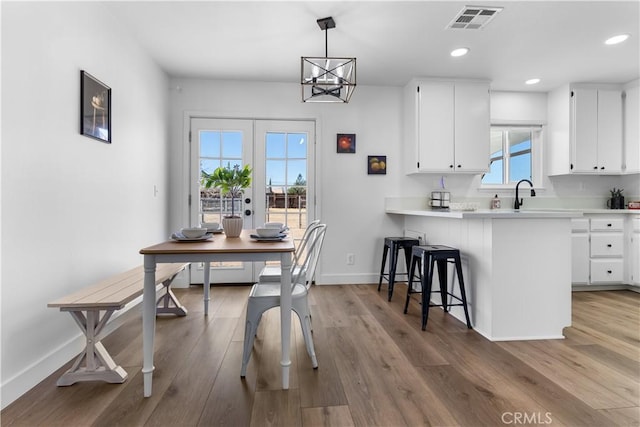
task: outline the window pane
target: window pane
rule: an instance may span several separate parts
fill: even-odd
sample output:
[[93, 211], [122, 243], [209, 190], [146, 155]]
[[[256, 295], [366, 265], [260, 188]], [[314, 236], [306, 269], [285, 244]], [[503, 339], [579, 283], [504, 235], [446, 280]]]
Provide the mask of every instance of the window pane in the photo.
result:
[[498, 160], [491, 163], [490, 167], [490, 171], [483, 176], [482, 181], [483, 184], [503, 184], [503, 160]]
[[294, 133], [292, 134], [288, 134], [287, 140], [288, 144], [287, 149], [288, 149], [287, 156], [289, 159], [294, 158], [305, 159], [307, 151], [307, 134]]
[[503, 130], [491, 130], [490, 149], [491, 156], [492, 158], [499, 152], [503, 151]]
[[218, 157], [220, 154], [220, 132], [216, 131], [200, 131], [200, 157]]
[[276, 186], [284, 186], [286, 182], [286, 160], [266, 160], [266, 181], [269, 185]]
[[508, 131], [509, 147], [509, 153], [511, 154], [516, 153], [520, 151], [527, 150], [531, 150], [531, 132], [527, 131], [526, 132], [516, 131]]
[[306, 182], [306, 160], [289, 160], [288, 164], [287, 177], [287, 185], [293, 185], [299, 177]]
[[282, 133], [267, 133], [266, 138], [266, 158], [286, 158], [285, 147], [285, 140], [286, 134]]
[[239, 163], [241, 163], [242, 155], [242, 133], [237, 131], [233, 131], [229, 132], [222, 132], [222, 147], [223, 145], [222, 155], [223, 157], [239, 159]]
[[205, 159], [201, 158], [200, 161], [200, 170], [206, 172], [207, 174], [211, 174], [216, 168], [220, 166], [220, 160], [218, 159]]
[[509, 178], [510, 182], [516, 182], [522, 179], [532, 179], [531, 174], [531, 153], [525, 153], [527, 154], [518, 155], [510, 158], [510, 163]]

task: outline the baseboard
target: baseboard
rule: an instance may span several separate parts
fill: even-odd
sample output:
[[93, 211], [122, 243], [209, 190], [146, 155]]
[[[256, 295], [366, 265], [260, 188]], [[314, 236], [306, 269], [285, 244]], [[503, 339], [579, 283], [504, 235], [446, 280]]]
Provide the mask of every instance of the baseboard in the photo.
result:
[[316, 275], [316, 283], [320, 285], [329, 284], [371, 284], [378, 283], [379, 278], [379, 274], [361, 273], [352, 273], [350, 274], [326, 274]]
[[640, 287], [632, 285], [626, 284], [618, 284], [616, 285], [572, 285], [572, 291], [576, 292], [591, 291], [602, 291], [623, 290], [627, 290], [635, 292], [640, 293]]

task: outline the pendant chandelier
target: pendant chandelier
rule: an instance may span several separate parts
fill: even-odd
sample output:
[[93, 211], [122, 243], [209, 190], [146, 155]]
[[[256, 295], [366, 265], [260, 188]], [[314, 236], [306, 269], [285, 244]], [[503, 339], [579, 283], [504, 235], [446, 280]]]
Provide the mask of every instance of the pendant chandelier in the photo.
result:
[[302, 102], [337, 102], [348, 103], [356, 86], [356, 58], [328, 57], [328, 29], [336, 27], [335, 22], [332, 17], [317, 19], [320, 29], [325, 31], [325, 57], [301, 57], [301, 74]]

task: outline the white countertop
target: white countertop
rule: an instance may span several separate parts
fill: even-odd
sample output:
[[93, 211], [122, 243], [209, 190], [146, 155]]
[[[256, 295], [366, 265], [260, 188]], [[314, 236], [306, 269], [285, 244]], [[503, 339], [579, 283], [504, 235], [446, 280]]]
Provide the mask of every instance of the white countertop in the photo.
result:
[[398, 209], [388, 208], [385, 213], [394, 214], [448, 218], [465, 219], [483, 219], [487, 218], [502, 219], [549, 218], [576, 218], [582, 216], [582, 212], [574, 210], [528, 210], [498, 209], [494, 210], [488, 209], [480, 209], [473, 211], [457, 211], [446, 209]]

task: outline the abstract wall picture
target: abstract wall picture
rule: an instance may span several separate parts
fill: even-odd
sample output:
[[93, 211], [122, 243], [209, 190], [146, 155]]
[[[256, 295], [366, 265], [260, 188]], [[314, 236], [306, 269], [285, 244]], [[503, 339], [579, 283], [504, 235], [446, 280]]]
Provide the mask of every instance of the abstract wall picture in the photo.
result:
[[387, 168], [387, 160], [386, 156], [381, 155], [377, 155], [373, 156], [369, 155], [368, 158], [367, 170], [368, 174], [386, 174]]
[[337, 153], [356, 153], [356, 134], [346, 134], [339, 133], [337, 136]]
[[80, 133], [89, 137], [97, 139], [107, 143], [111, 143], [111, 89], [85, 71], [81, 71], [80, 129]]

